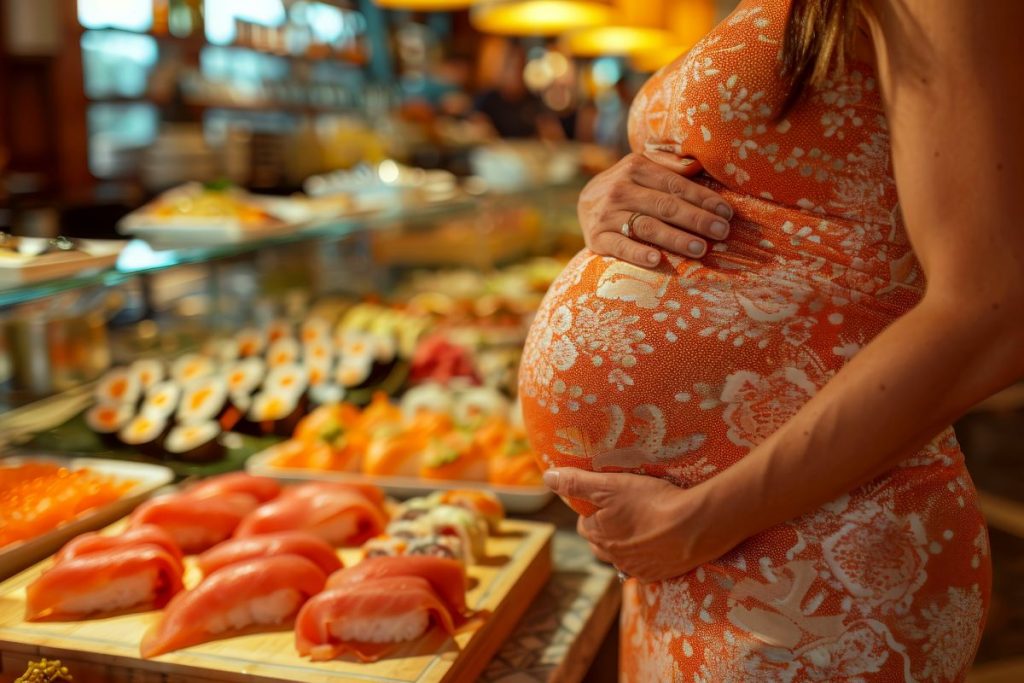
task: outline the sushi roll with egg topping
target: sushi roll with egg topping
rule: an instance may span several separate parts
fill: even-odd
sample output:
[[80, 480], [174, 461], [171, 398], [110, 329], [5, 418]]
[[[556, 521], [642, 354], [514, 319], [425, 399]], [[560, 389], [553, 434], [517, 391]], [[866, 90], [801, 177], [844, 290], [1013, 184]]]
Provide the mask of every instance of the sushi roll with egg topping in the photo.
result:
[[215, 419], [227, 408], [228, 388], [226, 381], [219, 377], [208, 377], [191, 383], [185, 387], [177, 413], [177, 421], [182, 424], [193, 424]]
[[253, 397], [252, 404], [247, 415], [247, 419], [258, 427], [258, 433], [265, 435], [275, 434], [286, 437], [292, 434], [304, 414], [304, 409], [302, 397], [291, 392], [279, 389], [264, 391]]
[[94, 392], [96, 400], [102, 403], [119, 403], [134, 404], [138, 402], [142, 389], [138, 378], [131, 369], [121, 367], [109, 371], [100, 379]]
[[235, 337], [238, 345], [239, 358], [243, 359], [257, 357], [261, 355], [266, 347], [266, 338], [263, 332], [254, 328], [247, 328], [238, 332]]
[[147, 391], [141, 412], [147, 414], [167, 419], [176, 412], [179, 406], [182, 392], [180, 386], [171, 381], [164, 381], [153, 386]]
[[207, 420], [184, 425], [180, 425], [171, 429], [164, 442], [164, 449], [168, 455], [174, 458], [189, 462], [210, 462], [218, 460], [224, 457], [226, 450], [219, 438], [222, 432], [218, 422], [211, 420]]
[[253, 357], [248, 357], [237, 361], [227, 366], [225, 376], [230, 394], [253, 394], [262, 383], [266, 375], [266, 364], [261, 358]]
[[118, 433], [119, 440], [125, 445], [135, 449], [145, 455], [156, 458], [164, 456], [163, 443], [167, 432], [168, 422], [167, 418], [154, 415], [142, 414], [130, 420]]
[[266, 360], [270, 369], [294, 364], [298, 362], [301, 354], [301, 350], [297, 341], [290, 337], [284, 337], [272, 343], [268, 350]]
[[210, 358], [197, 354], [186, 354], [173, 362], [171, 366], [171, 379], [183, 385], [213, 375], [216, 369], [215, 364]]
[[131, 405], [123, 403], [98, 403], [88, 410], [85, 416], [86, 422], [90, 429], [97, 434], [102, 442], [109, 447], [115, 447], [121, 444], [118, 435], [119, 431], [133, 418], [133, 410]]
[[162, 361], [154, 359], [141, 359], [132, 363], [131, 367], [131, 371], [137, 379], [142, 392], [146, 392], [152, 387], [164, 380], [166, 376], [166, 368]]

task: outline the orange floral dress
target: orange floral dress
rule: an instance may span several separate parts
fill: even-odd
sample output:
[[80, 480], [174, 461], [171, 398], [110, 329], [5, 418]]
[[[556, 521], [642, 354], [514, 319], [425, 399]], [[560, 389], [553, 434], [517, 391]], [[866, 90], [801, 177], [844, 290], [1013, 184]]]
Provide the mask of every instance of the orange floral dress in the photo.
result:
[[[748, 0], [683, 57], [651, 78], [633, 105], [630, 137], [634, 150], [659, 149], [698, 159], [706, 170], [705, 181], [736, 208], [730, 237], [701, 261], [667, 254], [653, 271], [584, 251], [571, 262], [549, 291], [531, 330], [521, 368], [520, 395], [532, 444], [546, 465], [644, 473], [690, 487], [728, 468], [795, 414], [857, 351], [920, 299], [925, 282], [899, 219], [887, 127], [873, 66], [856, 63], [822, 87], [810, 89], [782, 120], [774, 118], [783, 97], [777, 69], [788, 1]], [[986, 530], [956, 437], [949, 428], [892, 471], [819, 509], [749, 539], [725, 556], [673, 580], [644, 584], [628, 580], [622, 615], [622, 679], [636, 682], [961, 681], [977, 648], [990, 596], [990, 564]], [[640, 446], [646, 458], [607, 456], [609, 449]]]

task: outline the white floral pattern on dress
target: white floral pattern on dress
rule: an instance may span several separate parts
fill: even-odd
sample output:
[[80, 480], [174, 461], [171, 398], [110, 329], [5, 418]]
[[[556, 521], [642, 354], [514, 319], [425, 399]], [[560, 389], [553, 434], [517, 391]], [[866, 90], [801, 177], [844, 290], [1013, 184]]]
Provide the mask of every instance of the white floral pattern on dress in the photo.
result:
[[[889, 134], [873, 67], [856, 63], [818, 88], [812, 88], [779, 120], [774, 115], [785, 94], [776, 75], [788, 0], [744, 0], [736, 11], [684, 57], [652, 78], [635, 101], [629, 130], [634, 150], [659, 149], [697, 158], [707, 173], [695, 179], [722, 195], [735, 209], [730, 236], [699, 261], [668, 255], [650, 271], [583, 251], [553, 284], [531, 327], [520, 370], [520, 395], [531, 442], [545, 464], [653, 475], [689, 488], [733, 466], [801, 410], [867, 343], [920, 301], [924, 281], [900, 219], [891, 163]], [[956, 437], [948, 428], [892, 470], [802, 516], [767, 530], [683, 577], [640, 587], [628, 582], [623, 610], [622, 680], [716, 683], [756, 681], [870, 683], [881, 680], [949, 681], [962, 676], [977, 643], [989, 596], [990, 558], [984, 524]]]

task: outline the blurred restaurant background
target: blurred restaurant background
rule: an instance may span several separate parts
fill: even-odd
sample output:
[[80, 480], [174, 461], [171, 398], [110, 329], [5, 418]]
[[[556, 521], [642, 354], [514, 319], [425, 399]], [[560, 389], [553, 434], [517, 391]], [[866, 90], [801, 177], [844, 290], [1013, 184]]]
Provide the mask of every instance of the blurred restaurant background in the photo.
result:
[[[582, 244], [574, 200], [587, 180], [627, 152], [626, 118], [633, 97], [649, 75], [681, 55], [737, 5], [729, 0], [0, 0], [0, 458], [89, 457], [167, 465], [177, 482], [237, 469], [291, 435], [296, 423], [274, 416], [274, 427], [240, 437], [225, 428], [214, 454], [160, 450], [150, 438], [132, 442], [92, 422], [89, 410], [120, 378], [138, 382], [144, 367], [175, 380], [211, 363], [235, 368], [249, 343], [270, 367], [275, 352], [292, 361], [312, 352], [308, 340], [322, 333], [337, 347], [368, 339], [377, 354], [358, 367], [334, 359], [309, 370], [301, 415], [343, 397], [364, 410], [379, 391], [400, 402], [417, 383], [450, 383], [454, 406], [472, 386], [489, 390], [479, 405], [500, 406], [514, 426], [515, 377], [525, 331], [545, 289]], [[613, 571], [596, 562], [573, 534], [575, 518], [559, 500], [523, 506], [523, 517], [557, 524], [551, 578], [478, 680], [507, 681], [614, 681], [618, 585]], [[990, 522], [996, 598], [971, 681], [1024, 681], [1024, 388], [1015, 387], [979, 406], [956, 425]], [[33, 538], [3, 535], [14, 499], [0, 478], [0, 578], [4, 546]], [[539, 487], [539, 472], [496, 473], [490, 470], [489, 485]], [[333, 468], [306, 451], [293, 453], [289, 467], [322, 472]], [[4, 656], [0, 681], [14, 680], [26, 658]]]

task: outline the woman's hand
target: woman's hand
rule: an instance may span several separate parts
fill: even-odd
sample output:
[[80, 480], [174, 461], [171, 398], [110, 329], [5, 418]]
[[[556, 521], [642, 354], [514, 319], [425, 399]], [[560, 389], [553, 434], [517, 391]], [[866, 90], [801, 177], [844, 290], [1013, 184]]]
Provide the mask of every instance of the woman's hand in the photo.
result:
[[702, 507], [699, 494], [654, 477], [622, 473], [597, 473], [574, 468], [555, 468], [544, 473], [544, 482], [560, 496], [584, 500], [598, 508], [591, 516], [580, 516], [577, 526], [578, 533], [589, 542], [594, 555], [630, 576], [646, 582], [662, 580], [683, 575], [700, 565], [718, 558], [743, 539], [731, 539], [717, 527], [712, 534], [710, 515]]
[[[732, 209], [719, 195], [687, 178], [702, 170], [698, 161], [682, 158], [667, 152], [647, 152], [643, 154], [629, 154], [613, 166], [591, 179], [580, 194], [577, 211], [587, 247], [597, 254], [616, 257], [642, 267], [653, 267], [661, 261], [661, 253], [650, 245], [690, 258], [699, 258], [707, 252], [709, 239], [722, 240], [728, 235]], [[628, 237], [622, 230], [634, 213], [641, 214], [633, 220]]]

